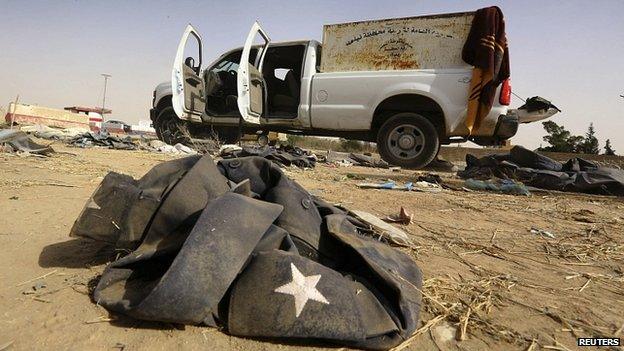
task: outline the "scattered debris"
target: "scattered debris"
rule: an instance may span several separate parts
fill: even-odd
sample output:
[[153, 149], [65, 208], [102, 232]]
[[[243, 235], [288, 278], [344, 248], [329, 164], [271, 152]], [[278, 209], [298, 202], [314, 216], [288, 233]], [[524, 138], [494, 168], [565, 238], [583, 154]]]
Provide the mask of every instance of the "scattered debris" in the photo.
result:
[[[365, 167], [382, 168], [386, 169], [391, 168], [389, 164], [383, 160], [370, 154], [348, 153], [329, 150], [323, 155], [319, 155], [319, 161], [326, 163], [329, 165], [335, 165], [341, 167], [360, 166]], [[400, 170], [400, 167], [392, 167], [393, 171]]]
[[52, 271], [38, 277], [33, 278], [29, 280], [22, 282], [16, 285], [16, 287], [18, 287], [35, 281], [40, 280], [56, 273], [57, 273], [57, 269]]
[[74, 136], [74, 137], [68, 140], [69, 145], [76, 147], [86, 148], [95, 146], [102, 147], [106, 147], [111, 149], [130, 150], [136, 150], [138, 147], [132, 140], [130, 136], [122, 138], [110, 135], [107, 131], [100, 131], [98, 132], [88, 132]]
[[403, 185], [397, 185], [393, 180], [389, 180], [385, 182], [371, 183], [358, 183], [357, 186], [362, 189], [384, 189], [393, 190], [410, 191], [433, 192], [438, 192], [442, 190], [439, 185], [423, 181], [414, 182], [407, 182]]
[[386, 169], [389, 168], [389, 164], [386, 161], [372, 157], [372, 155], [349, 153], [349, 159], [351, 163], [358, 166], [378, 168], [382, 168]]
[[403, 185], [397, 185], [394, 181], [390, 181], [375, 183], [360, 183], [356, 186], [363, 189], [385, 189], [394, 190], [411, 191], [413, 188], [413, 182], [408, 182]]
[[243, 146], [242, 148], [238, 149], [228, 146], [227, 148], [223, 147], [218, 154], [225, 159], [249, 156], [258, 156], [273, 161], [282, 166], [295, 166], [301, 168], [311, 168], [315, 167], [317, 157], [309, 151], [289, 145], [279, 146]]
[[9, 129], [0, 130], [0, 145], [5, 144], [8, 148], [8, 152], [20, 152], [29, 154], [46, 156], [55, 151], [51, 147], [38, 144], [34, 142], [22, 131]]
[[553, 239], [555, 238], [555, 235], [549, 232], [538, 228], [532, 227], [530, 230], [530, 232], [534, 234], [544, 236]]
[[508, 194], [530, 196], [531, 194], [530, 192], [524, 184], [508, 179], [504, 179], [486, 180], [486, 181], [469, 178], [465, 181], [464, 186], [470, 190], [483, 191], [493, 191]]
[[466, 155], [467, 168], [457, 174], [464, 179], [471, 178], [483, 180], [492, 178], [511, 179], [517, 180], [528, 186], [543, 189], [606, 195], [624, 196], [624, 170], [606, 167], [601, 167], [594, 163], [580, 158], [572, 158], [564, 164], [519, 146], [514, 146], [508, 154], [490, 155], [479, 159], [472, 155]]
[[174, 145], [170, 145], [159, 140], [151, 140], [148, 145], [153, 149], [158, 152], [174, 154], [179, 155], [195, 155], [199, 153], [188, 146], [178, 143]]
[[412, 223], [413, 216], [412, 214], [408, 214], [404, 208], [405, 207], [401, 207], [398, 215], [393, 215], [383, 218], [384, 221], [392, 223], [397, 223], [401, 224], [408, 225]]
[[42, 280], [37, 282], [32, 287], [34, 291], [35, 289], [35, 291], [43, 289], [47, 287], [46, 282]]
[[229, 155], [235, 152], [237, 152], [242, 151], [242, 147], [238, 145], [234, 144], [223, 144], [219, 149], [217, 156], [223, 157], [225, 155]]
[[379, 236], [386, 238], [390, 242], [402, 246], [409, 246], [413, 245], [413, 244], [407, 233], [393, 226], [386, 223], [373, 214], [364, 211], [356, 210], [352, 210], [348, 212], [372, 227], [381, 234]]
[[101, 316], [97, 318], [92, 320], [86, 321], [85, 324], [94, 324], [98, 323], [111, 322], [116, 320], [116, 318], [112, 318], [103, 316]]
[[29, 125], [21, 126], [20, 129], [22, 131], [33, 135], [39, 138], [55, 140], [67, 140], [91, 131], [87, 128], [82, 128], [76, 127], [60, 129], [58, 128], [53, 128], [46, 125], [40, 124], [36, 124], [34, 125]]

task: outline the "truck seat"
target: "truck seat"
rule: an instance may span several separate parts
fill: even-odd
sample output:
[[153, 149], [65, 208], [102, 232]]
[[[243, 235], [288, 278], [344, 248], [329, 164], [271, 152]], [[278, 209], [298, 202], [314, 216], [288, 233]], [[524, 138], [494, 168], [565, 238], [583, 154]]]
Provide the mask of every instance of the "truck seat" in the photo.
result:
[[300, 85], [295, 76], [292, 69], [285, 76], [284, 83], [285, 81], [285, 89], [278, 93], [273, 96], [273, 101], [272, 105], [276, 111], [292, 112], [296, 112], [299, 104]]

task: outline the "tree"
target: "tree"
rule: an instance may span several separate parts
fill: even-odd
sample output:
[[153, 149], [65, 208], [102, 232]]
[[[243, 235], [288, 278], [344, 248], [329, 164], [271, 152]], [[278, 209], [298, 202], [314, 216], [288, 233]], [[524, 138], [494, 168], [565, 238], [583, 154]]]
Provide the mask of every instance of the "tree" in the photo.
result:
[[539, 149], [543, 151], [571, 153], [579, 152], [581, 144], [585, 139], [581, 136], [574, 136], [562, 126], [557, 125], [554, 121], [546, 121], [542, 123], [547, 135], [543, 137], [544, 141], [551, 145]]
[[598, 140], [595, 136], [595, 132], [594, 128], [593, 123], [590, 123], [588, 130], [580, 146], [580, 151], [586, 154], [599, 154], [599, 144]]
[[610, 139], [607, 139], [605, 142], [604, 150], [605, 150], [604, 154], [607, 155], [615, 155], [615, 150], [613, 150], [611, 146]]

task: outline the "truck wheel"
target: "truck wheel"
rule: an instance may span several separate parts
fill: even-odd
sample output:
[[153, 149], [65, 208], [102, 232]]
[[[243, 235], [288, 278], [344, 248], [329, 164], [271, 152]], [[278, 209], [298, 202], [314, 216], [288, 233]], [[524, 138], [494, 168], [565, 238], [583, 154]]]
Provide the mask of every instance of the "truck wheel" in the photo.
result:
[[173, 145], [179, 143], [185, 143], [189, 142], [188, 135], [184, 134], [182, 129], [185, 128], [184, 122], [179, 119], [172, 107], [166, 107], [159, 113], [154, 122], [154, 125], [158, 139], [168, 144]]
[[389, 118], [380, 128], [377, 137], [377, 148], [382, 159], [391, 164], [407, 168], [413, 168], [417, 169], [425, 167], [434, 159], [438, 152], [440, 146], [438, 133], [434, 125], [424, 117], [416, 113], [399, 113]]

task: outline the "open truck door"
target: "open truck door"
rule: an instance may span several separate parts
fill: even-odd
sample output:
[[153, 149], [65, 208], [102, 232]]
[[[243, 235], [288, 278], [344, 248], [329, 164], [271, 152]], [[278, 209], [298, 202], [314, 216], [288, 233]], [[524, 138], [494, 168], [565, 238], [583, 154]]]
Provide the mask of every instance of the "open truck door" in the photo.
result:
[[176, 115], [182, 119], [198, 119], [204, 113], [206, 104], [204, 83], [201, 77], [202, 53], [202, 45], [201, 38], [198, 32], [189, 24], [186, 28], [180, 41], [177, 51], [172, 72], [172, 103]]
[[[265, 106], [266, 96], [266, 83], [262, 74], [262, 65], [270, 40], [268, 36], [260, 26], [258, 22], [255, 22], [250, 31], [247, 38], [242, 52], [237, 74], [237, 89], [238, 95], [237, 104], [241, 115], [244, 121], [249, 124], [259, 125]], [[252, 45], [258, 48], [254, 64], [249, 62]], [[257, 36], [260, 42], [255, 42]]]

